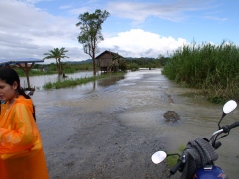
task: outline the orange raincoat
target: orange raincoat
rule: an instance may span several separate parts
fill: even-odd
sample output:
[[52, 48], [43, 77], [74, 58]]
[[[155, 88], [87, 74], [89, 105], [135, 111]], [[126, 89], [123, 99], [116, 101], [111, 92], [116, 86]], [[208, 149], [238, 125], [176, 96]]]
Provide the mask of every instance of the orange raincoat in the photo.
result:
[[8, 110], [8, 103], [4, 104], [1, 104], [0, 129], [0, 179], [47, 179], [49, 178], [43, 149], [42, 142], [38, 128], [32, 114], [33, 114], [33, 105], [31, 99], [26, 99], [22, 96], [19, 96], [16, 100], [14, 104]]

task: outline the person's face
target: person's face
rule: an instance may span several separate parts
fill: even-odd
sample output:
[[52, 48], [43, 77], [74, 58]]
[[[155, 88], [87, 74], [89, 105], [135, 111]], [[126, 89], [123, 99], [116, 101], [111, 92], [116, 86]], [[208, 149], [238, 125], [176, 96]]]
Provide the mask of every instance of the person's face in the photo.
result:
[[6, 81], [0, 80], [0, 100], [5, 102], [9, 101], [10, 102], [14, 99], [16, 95], [17, 84], [16, 80], [13, 84], [14, 85], [10, 85], [5, 82]]

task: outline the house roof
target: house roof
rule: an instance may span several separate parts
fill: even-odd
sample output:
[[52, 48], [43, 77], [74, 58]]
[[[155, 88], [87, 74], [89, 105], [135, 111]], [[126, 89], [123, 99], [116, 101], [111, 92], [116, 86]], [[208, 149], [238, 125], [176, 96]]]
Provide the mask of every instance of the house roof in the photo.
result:
[[117, 53], [115, 53], [107, 50], [103, 52], [96, 57], [96, 59], [100, 58], [101, 56], [107, 53], [109, 53], [115, 58], [125, 58], [123, 57]]
[[39, 62], [43, 62], [45, 61], [40, 59], [34, 58], [11, 58], [7, 59], [0, 59], [0, 66], [10, 65], [14, 65], [24, 63], [32, 63]]

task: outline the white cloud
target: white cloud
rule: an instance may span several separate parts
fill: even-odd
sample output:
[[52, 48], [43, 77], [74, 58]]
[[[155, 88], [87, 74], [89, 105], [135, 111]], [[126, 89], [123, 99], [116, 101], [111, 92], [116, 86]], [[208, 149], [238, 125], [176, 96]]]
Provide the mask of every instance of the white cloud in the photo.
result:
[[[1, 0], [0, 5], [3, 9], [0, 13], [0, 51], [5, 53], [1, 53], [1, 58], [33, 57], [38, 58], [44, 58], [43, 54], [54, 48], [58, 48], [65, 47], [69, 52], [66, 54], [71, 58], [67, 60], [84, 60], [90, 58], [90, 56], [84, 53], [82, 49], [82, 44], [77, 43], [77, 37], [80, 32], [79, 28], [75, 26], [77, 19], [69, 19], [67, 18], [54, 16], [44, 11], [40, 10], [22, 2], [15, 1]], [[186, 42], [184, 39], [180, 39], [176, 40], [171, 37], [162, 37], [159, 35], [144, 31], [140, 29], [133, 29], [129, 31], [120, 33], [119, 32], [118, 36], [107, 38], [99, 44], [101, 52], [105, 49], [111, 49], [112, 51], [116, 51], [126, 57], [139, 57], [143, 56], [152, 57], [156, 57], [160, 54], [167, 55], [167, 52], [174, 50], [179, 46]]]
[[157, 58], [160, 54], [166, 56], [170, 54], [177, 49], [182, 46], [186, 44], [187, 44], [186, 40], [181, 38], [177, 39], [177, 40], [169, 36], [170, 37], [163, 37], [158, 34], [153, 33], [144, 31], [140, 29], [131, 29], [130, 31], [124, 32], [119, 33], [116, 37], [104, 38], [106, 39], [98, 44], [101, 49], [110, 50], [114, 52], [118, 52], [120, 54], [125, 57], [152, 57]]
[[187, 18], [190, 18], [185, 14], [189, 11], [198, 11], [204, 9], [209, 9], [212, 7], [211, 3], [215, 1], [213, 0], [206, 0], [208, 1], [197, 0], [191, 1], [193, 0], [180, 0], [173, 2], [169, 1], [153, 3], [151, 2], [129, 2], [125, 1], [121, 2], [117, 1], [108, 3], [108, 4], [107, 8], [110, 13], [116, 15], [121, 18], [125, 18], [134, 20], [136, 23], [140, 23], [144, 22], [147, 17], [153, 16], [158, 18], [175, 22], [178, 22], [183, 20]]
[[50, 14], [46, 12], [33, 7], [33, 6], [22, 2], [10, 0], [1, 0], [0, 3], [1, 10], [0, 13], [0, 46], [1, 58], [16, 58], [20, 57], [22, 58], [27, 57], [44, 58], [43, 54], [54, 48], [59, 48], [64, 47], [69, 51], [67, 55], [71, 57], [73, 61], [74, 60], [83, 60], [88, 58], [88, 55], [85, 54], [82, 49], [82, 45], [77, 42], [77, 37], [80, 29], [75, 26], [77, 19], [72, 19], [61, 17], [57, 17]]

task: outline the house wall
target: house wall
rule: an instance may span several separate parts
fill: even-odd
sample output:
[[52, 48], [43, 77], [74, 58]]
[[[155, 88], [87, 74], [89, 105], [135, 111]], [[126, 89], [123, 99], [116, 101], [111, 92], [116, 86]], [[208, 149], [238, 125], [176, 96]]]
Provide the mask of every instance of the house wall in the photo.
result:
[[103, 54], [100, 58], [96, 59], [96, 63], [98, 67], [107, 67], [111, 65], [112, 63], [112, 58], [111, 54], [107, 53]]

